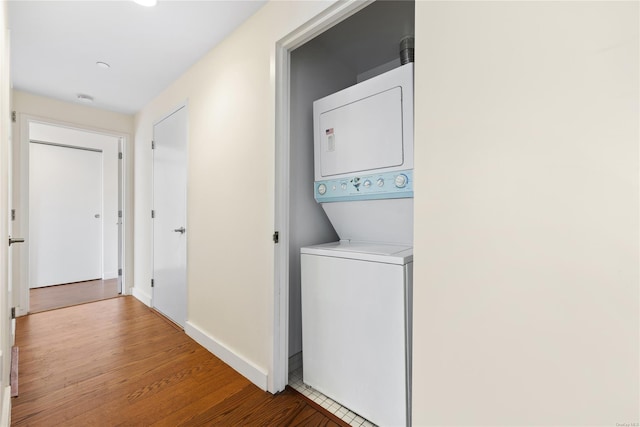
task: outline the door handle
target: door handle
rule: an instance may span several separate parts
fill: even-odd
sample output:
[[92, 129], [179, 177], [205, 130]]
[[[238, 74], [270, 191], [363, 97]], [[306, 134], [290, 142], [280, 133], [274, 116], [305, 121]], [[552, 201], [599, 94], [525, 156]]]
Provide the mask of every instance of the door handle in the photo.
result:
[[8, 241], [10, 246], [15, 243], [21, 243], [25, 242], [25, 239], [23, 238], [13, 238], [9, 237]]
[[182, 234], [184, 234], [186, 230], [184, 227], [181, 227], [177, 229], [174, 229], [174, 232], [178, 232]]

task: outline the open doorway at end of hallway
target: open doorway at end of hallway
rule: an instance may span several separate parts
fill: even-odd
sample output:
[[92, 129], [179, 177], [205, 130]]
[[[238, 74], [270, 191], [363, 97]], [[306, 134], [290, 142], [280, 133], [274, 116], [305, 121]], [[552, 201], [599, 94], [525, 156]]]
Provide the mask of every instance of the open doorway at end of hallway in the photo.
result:
[[120, 295], [119, 290], [118, 279], [110, 279], [106, 280], [94, 280], [65, 284], [30, 289], [30, 313], [34, 313], [57, 309], [90, 302], [116, 297]]
[[13, 260], [12, 278], [16, 286], [15, 307], [17, 316], [113, 297], [126, 292], [124, 280], [126, 270], [124, 240], [126, 219], [124, 198], [126, 177], [124, 155], [127, 135], [87, 128], [22, 114], [17, 127], [16, 155], [13, 161], [18, 167], [13, 174], [18, 178], [14, 190], [13, 204], [17, 207], [14, 226], [26, 240]]

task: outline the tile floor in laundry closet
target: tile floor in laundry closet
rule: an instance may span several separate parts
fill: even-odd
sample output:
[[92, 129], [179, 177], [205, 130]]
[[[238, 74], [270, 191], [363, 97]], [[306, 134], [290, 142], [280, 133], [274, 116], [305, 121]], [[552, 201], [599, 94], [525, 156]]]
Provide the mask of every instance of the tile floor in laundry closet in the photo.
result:
[[301, 393], [341, 419], [352, 426], [361, 427], [375, 427], [376, 425], [358, 415], [309, 386], [303, 383], [302, 376], [302, 368], [299, 368], [289, 373], [289, 385], [297, 391]]

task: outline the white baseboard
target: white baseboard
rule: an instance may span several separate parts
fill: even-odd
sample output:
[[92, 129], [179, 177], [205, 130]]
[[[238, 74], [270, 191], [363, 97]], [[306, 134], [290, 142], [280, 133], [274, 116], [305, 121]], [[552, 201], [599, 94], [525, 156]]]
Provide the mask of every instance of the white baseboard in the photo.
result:
[[7, 386], [3, 391], [2, 396], [2, 406], [0, 416], [0, 427], [9, 427], [11, 419], [10, 414], [11, 416], [11, 387]]
[[185, 333], [220, 359], [260, 388], [266, 391], [268, 382], [268, 375], [265, 371], [239, 355], [222, 343], [221, 343], [188, 321], [185, 326]]
[[131, 295], [133, 296], [149, 307], [151, 307], [152, 302], [151, 297], [146, 293], [142, 291], [138, 288], [137, 287], [133, 287], [132, 289], [131, 287]]

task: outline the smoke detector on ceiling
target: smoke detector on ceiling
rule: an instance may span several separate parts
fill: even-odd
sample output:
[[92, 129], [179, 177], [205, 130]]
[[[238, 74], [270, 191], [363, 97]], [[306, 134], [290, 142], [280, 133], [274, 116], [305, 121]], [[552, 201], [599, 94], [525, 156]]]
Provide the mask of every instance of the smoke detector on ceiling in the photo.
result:
[[93, 103], [94, 99], [94, 98], [88, 95], [84, 94], [78, 94], [77, 97], [77, 99], [83, 102], [88, 103]]
[[156, 6], [157, 2], [157, 0], [132, 0], [136, 3], [143, 6], [147, 7], [151, 7]]

